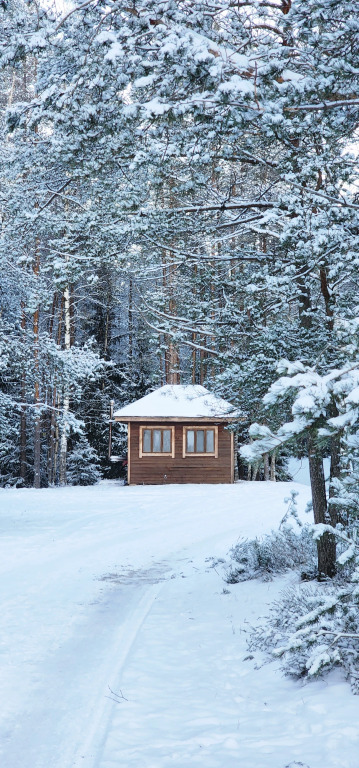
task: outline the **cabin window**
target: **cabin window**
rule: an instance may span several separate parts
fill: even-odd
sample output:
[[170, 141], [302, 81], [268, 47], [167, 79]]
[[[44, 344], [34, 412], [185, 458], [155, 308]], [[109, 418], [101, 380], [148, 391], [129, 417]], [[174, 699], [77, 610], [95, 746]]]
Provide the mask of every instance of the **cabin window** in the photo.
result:
[[183, 427], [183, 457], [192, 455], [213, 456], [218, 457], [218, 429], [217, 425], [212, 427]]
[[140, 436], [139, 457], [141, 458], [147, 455], [154, 456], [165, 455], [174, 457], [174, 427], [168, 427], [156, 426], [146, 427], [140, 426]]

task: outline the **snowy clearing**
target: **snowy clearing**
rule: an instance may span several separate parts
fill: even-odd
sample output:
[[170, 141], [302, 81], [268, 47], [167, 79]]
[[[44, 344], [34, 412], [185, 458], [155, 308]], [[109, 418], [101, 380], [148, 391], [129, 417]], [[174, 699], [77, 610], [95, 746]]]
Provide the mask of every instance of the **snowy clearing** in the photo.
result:
[[175, 768], [202, 766], [209, 768], [282, 768], [303, 764], [315, 768], [358, 768], [359, 735], [357, 725], [359, 702], [339, 673], [305, 686], [283, 678], [275, 663], [256, 669], [256, 658], [248, 658], [245, 629], [267, 611], [267, 607], [285, 585], [296, 579], [293, 573], [272, 582], [251, 581], [227, 587], [220, 572], [211, 567], [210, 557], [223, 557], [240, 536], [253, 537], [277, 526], [287, 507], [282, 503], [292, 487], [299, 491], [299, 508], [303, 511], [310, 489], [294, 483], [241, 483], [231, 486], [123, 487], [113, 482], [87, 488], [0, 491], [2, 541], [0, 562], [2, 595], [1, 628], [1, 768]]

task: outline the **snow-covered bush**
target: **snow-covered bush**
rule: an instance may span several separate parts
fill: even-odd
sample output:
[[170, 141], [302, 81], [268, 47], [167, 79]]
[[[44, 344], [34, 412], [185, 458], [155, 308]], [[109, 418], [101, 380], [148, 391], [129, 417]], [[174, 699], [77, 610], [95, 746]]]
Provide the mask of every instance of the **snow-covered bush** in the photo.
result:
[[329, 671], [335, 667], [342, 667], [350, 681], [354, 693], [359, 694], [359, 570], [356, 570], [350, 583], [341, 588], [327, 584], [302, 585], [285, 591], [279, 600], [273, 604], [265, 622], [252, 630], [249, 645], [250, 650], [257, 649], [264, 651], [269, 659], [280, 659], [284, 673], [295, 678], [313, 679]]
[[259, 577], [264, 578], [270, 578], [276, 574], [282, 573], [289, 569], [303, 568], [306, 574], [315, 573], [316, 561], [316, 548], [311, 531], [310, 526], [305, 526], [297, 533], [290, 527], [285, 525], [278, 531], [274, 531], [262, 538], [258, 538], [249, 541], [244, 539], [239, 541], [230, 552], [232, 562], [226, 576], [227, 583], [234, 583]]
[[99, 467], [99, 460], [95, 451], [84, 436], [81, 436], [77, 443], [70, 452], [68, 456], [67, 467], [67, 482], [72, 485], [93, 485], [101, 479], [101, 473]]

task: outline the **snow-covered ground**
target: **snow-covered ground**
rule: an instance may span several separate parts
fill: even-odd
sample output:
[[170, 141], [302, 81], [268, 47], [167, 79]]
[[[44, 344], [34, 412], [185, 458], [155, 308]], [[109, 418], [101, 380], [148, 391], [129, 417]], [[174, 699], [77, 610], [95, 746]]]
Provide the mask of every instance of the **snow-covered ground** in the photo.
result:
[[122, 487], [114, 482], [87, 488], [0, 491], [1, 558], [0, 671], [1, 709], [0, 768], [229, 768], [282, 768], [304, 764], [313, 768], [359, 768], [358, 698], [353, 696], [339, 673], [305, 686], [283, 678], [275, 663], [257, 669], [246, 648], [246, 629], [262, 615], [283, 586], [295, 578], [293, 574], [271, 582], [252, 581], [227, 587], [209, 557], [223, 557], [240, 536], [252, 537], [276, 527], [286, 508], [282, 501], [292, 487], [300, 491], [299, 502], [303, 510], [310, 489], [295, 484], [241, 483], [231, 486]]

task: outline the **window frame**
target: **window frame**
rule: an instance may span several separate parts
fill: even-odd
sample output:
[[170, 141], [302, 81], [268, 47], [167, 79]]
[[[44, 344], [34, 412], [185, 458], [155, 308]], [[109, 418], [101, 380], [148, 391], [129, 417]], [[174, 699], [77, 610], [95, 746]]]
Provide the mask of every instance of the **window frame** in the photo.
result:
[[[193, 425], [187, 425], [183, 427], [183, 447], [182, 456], [183, 458], [194, 457], [199, 457], [218, 458], [218, 425], [201, 425], [195, 424]], [[210, 430], [214, 432], [214, 450], [210, 452], [187, 451], [187, 431], [206, 431]]]
[[[139, 458], [150, 457], [162, 457], [175, 458], [175, 427], [171, 425], [163, 425], [165, 424], [157, 425], [149, 424], [147, 425], [141, 425], [139, 433]], [[153, 430], [170, 431], [171, 435], [171, 447], [170, 451], [162, 452], [152, 452], [143, 451], [143, 447], [144, 431], [149, 429], [153, 434]], [[151, 435], [151, 444], [153, 447], [153, 435]], [[161, 436], [161, 442], [163, 442], [163, 438]]]

